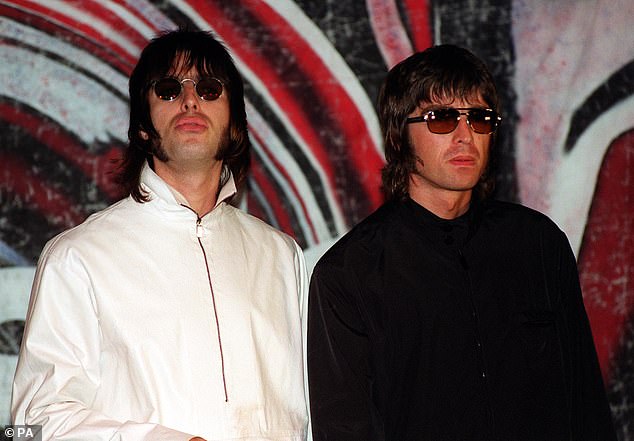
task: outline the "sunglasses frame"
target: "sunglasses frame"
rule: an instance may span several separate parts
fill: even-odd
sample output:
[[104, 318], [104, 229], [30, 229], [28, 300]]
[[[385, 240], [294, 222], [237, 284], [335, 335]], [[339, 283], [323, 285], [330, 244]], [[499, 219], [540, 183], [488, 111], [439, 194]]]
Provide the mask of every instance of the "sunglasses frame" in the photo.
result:
[[[181, 80], [175, 77], [171, 76], [167, 76], [153, 81], [152, 80], [151, 87], [154, 92], [155, 96], [159, 99], [163, 101], [170, 102], [177, 100], [181, 96], [183, 92], [185, 82], [192, 82], [194, 89], [201, 100], [209, 102], [217, 100], [221, 96], [224, 91], [224, 83], [217, 78], [210, 76], [204, 76], [198, 79], [197, 81], [190, 78], [184, 78]], [[165, 80], [173, 80], [179, 83], [180, 89], [178, 94], [173, 98], [162, 98], [156, 90], [156, 84]], [[209, 99], [204, 98], [200, 93], [197, 88], [198, 84], [203, 80], [214, 80], [220, 84], [220, 92], [215, 98]]]
[[[475, 133], [488, 135], [493, 133], [496, 131], [502, 120], [501, 116], [495, 111], [489, 108], [464, 108], [442, 107], [433, 109], [426, 111], [422, 116], [409, 117], [405, 120], [408, 124], [412, 123], [425, 122], [430, 132], [437, 134], [448, 134], [453, 132], [458, 126], [460, 118], [464, 115], [466, 116], [466, 121], [469, 126]], [[454, 110], [458, 112], [458, 117], [456, 118], [454, 127], [449, 131], [442, 131], [440, 132], [432, 130], [430, 126], [430, 118], [434, 113], [443, 110]], [[475, 129], [470, 120], [471, 112], [475, 111], [483, 111], [491, 114], [493, 127], [491, 131], [481, 132]]]

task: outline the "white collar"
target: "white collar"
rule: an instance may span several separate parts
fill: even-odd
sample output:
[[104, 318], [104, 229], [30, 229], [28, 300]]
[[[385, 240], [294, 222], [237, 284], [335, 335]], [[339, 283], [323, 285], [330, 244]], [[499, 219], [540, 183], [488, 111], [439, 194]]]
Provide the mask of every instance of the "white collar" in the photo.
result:
[[[171, 186], [155, 173], [146, 161], [141, 172], [141, 182], [145, 189], [159, 198], [176, 204], [189, 206], [187, 199], [179, 192]], [[237, 193], [234, 177], [230, 170], [227, 167], [228, 178], [224, 184], [220, 189], [214, 208]]]

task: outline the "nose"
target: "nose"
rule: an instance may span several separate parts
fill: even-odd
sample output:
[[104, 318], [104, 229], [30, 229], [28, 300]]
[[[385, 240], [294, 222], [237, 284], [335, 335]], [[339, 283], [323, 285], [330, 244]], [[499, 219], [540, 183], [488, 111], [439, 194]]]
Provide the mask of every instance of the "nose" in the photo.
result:
[[473, 131], [467, 121], [467, 115], [461, 114], [456, 128], [453, 133], [455, 138], [460, 142], [473, 142]]
[[195, 83], [191, 80], [186, 79], [181, 83], [183, 89], [181, 99], [181, 107], [183, 111], [192, 110], [197, 110], [199, 107], [199, 101], [200, 99], [196, 92], [195, 87]]

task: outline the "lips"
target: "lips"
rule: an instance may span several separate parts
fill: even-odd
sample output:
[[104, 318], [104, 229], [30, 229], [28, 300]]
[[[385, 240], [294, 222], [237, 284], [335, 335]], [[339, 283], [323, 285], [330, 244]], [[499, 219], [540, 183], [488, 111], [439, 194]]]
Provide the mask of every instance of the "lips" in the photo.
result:
[[206, 122], [202, 118], [196, 117], [185, 117], [178, 119], [175, 125], [176, 129], [178, 130], [193, 131], [197, 132], [205, 130], [207, 126]]
[[473, 166], [476, 164], [476, 160], [473, 156], [463, 155], [459, 155], [451, 158], [449, 161], [451, 164], [459, 166]]

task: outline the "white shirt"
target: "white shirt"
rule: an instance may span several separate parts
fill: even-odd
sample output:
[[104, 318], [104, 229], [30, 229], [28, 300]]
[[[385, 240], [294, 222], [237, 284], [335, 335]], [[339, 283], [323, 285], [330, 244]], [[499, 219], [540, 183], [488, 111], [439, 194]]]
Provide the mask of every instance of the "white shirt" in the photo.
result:
[[300, 308], [307, 291], [307, 277], [302, 251], [293, 239], [223, 201], [236, 192], [232, 177], [221, 190], [218, 203], [212, 211], [199, 220], [193, 211], [179, 204], [171, 188], [146, 165], [142, 173], [142, 182], [152, 200], [139, 204], [129, 197], [88, 218], [84, 223], [55, 237], [44, 248], [36, 272], [13, 390], [12, 415], [15, 424], [43, 424], [43, 439], [76, 440], [185, 440], [198, 435], [210, 441], [235, 439], [300, 441], [306, 437], [307, 411], [303, 380]]

